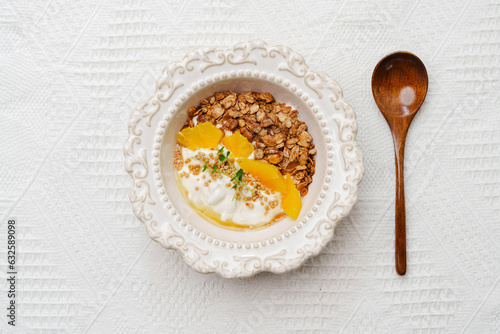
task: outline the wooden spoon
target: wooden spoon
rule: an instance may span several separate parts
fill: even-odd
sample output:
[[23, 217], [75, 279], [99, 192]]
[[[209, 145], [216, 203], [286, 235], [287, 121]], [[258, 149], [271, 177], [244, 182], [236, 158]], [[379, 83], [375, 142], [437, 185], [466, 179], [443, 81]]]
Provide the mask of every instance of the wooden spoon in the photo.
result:
[[374, 70], [372, 77], [372, 92], [377, 105], [385, 118], [391, 130], [393, 138], [395, 151], [396, 173], [395, 239], [395, 265], [398, 275], [404, 275], [406, 271], [406, 229], [404, 183], [404, 150], [406, 137], [410, 124], [426, 97], [428, 86], [428, 78], [426, 68], [420, 59], [411, 53], [402, 51], [389, 54], [378, 63]]

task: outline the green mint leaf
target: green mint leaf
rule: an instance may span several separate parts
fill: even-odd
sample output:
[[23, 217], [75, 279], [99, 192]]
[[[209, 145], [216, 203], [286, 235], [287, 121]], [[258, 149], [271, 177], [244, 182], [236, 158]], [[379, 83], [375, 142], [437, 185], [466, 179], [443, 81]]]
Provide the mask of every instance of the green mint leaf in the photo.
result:
[[226, 158], [229, 158], [229, 156], [231, 153], [229, 150], [226, 155]]
[[235, 177], [236, 177], [240, 180], [242, 180], [243, 172], [243, 170], [241, 169], [239, 169], [236, 174]]
[[219, 157], [219, 159], [221, 162], [225, 160], [227, 158], [222, 154], [220, 154]]
[[207, 163], [205, 163], [203, 167], [202, 172], [203, 172], [208, 168]]
[[225, 147], [221, 147], [218, 151], [219, 154], [223, 152], [224, 148]]

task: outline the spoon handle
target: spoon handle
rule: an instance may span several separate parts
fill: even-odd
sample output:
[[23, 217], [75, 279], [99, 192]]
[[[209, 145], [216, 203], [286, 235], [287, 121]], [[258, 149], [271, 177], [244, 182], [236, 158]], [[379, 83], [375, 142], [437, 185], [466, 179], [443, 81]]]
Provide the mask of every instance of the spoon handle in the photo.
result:
[[401, 139], [394, 139], [396, 168], [396, 189], [395, 212], [395, 262], [396, 272], [400, 275], [404, 275], [406, 272], [407, 263], [406, 258], [406, 223], [405, 206], [404, 183], [404, 158], [405, 136]]

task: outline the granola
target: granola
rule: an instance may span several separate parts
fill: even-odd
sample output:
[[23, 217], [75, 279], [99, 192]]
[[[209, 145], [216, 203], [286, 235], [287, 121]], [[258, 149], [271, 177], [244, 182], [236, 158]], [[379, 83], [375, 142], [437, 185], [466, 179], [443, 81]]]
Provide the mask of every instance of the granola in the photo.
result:
[[307, 130], [307, 125], [298, 119], [298, 111], [282, 103], [276, 102], [271, 94], [263, 92], [247, 92], [240, 94], [230, 91], [216, 93], [212, 96], [202, 100], [199, 106], [189, 108], [188, 113], [188, 119], [182, 128], [191, 127], [198, 123], [209, 121], [224, 130], [234, 131], [239, 130], [255, 147], [254, 156], [255, 160], [261, 160], [275, 165], [282, 174], [290, 173], [294, 182], [302, 197], [307, 194], [309, 185], [315, 172], [315, 159], [316, 151], [312, 137]]

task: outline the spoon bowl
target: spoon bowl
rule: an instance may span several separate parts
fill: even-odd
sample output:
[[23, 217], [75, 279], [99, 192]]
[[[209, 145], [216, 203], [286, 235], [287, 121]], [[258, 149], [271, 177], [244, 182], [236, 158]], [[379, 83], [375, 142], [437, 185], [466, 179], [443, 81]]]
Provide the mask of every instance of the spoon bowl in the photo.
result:
[[404, 183], [404, 150], [406, 137], [410, 124], [426, 97], [428, 86], [428, 76], [425, 66], [418, 57], [408, 52], [400, 51], [388, 55], [377, 64], [372, 75], [372, 92], [376, 103], [386, 120], [391, 130], [393, 138], [395, 151], [396, 173], [395, 246], [395, 264], [397, 273], [403, 276], [406, 272], [406, 229]]
[[372, 80], [373, 95], [377, 105], [383, 114], [390, 114], [396, 116], [406, 116], [417, 112], [425, 99], [428, 87], [428, 78], [426, 68], [420, 59], [414, 55], [408, 52], [397, 52], [388, 55], [377, 64], [373, 73]]

